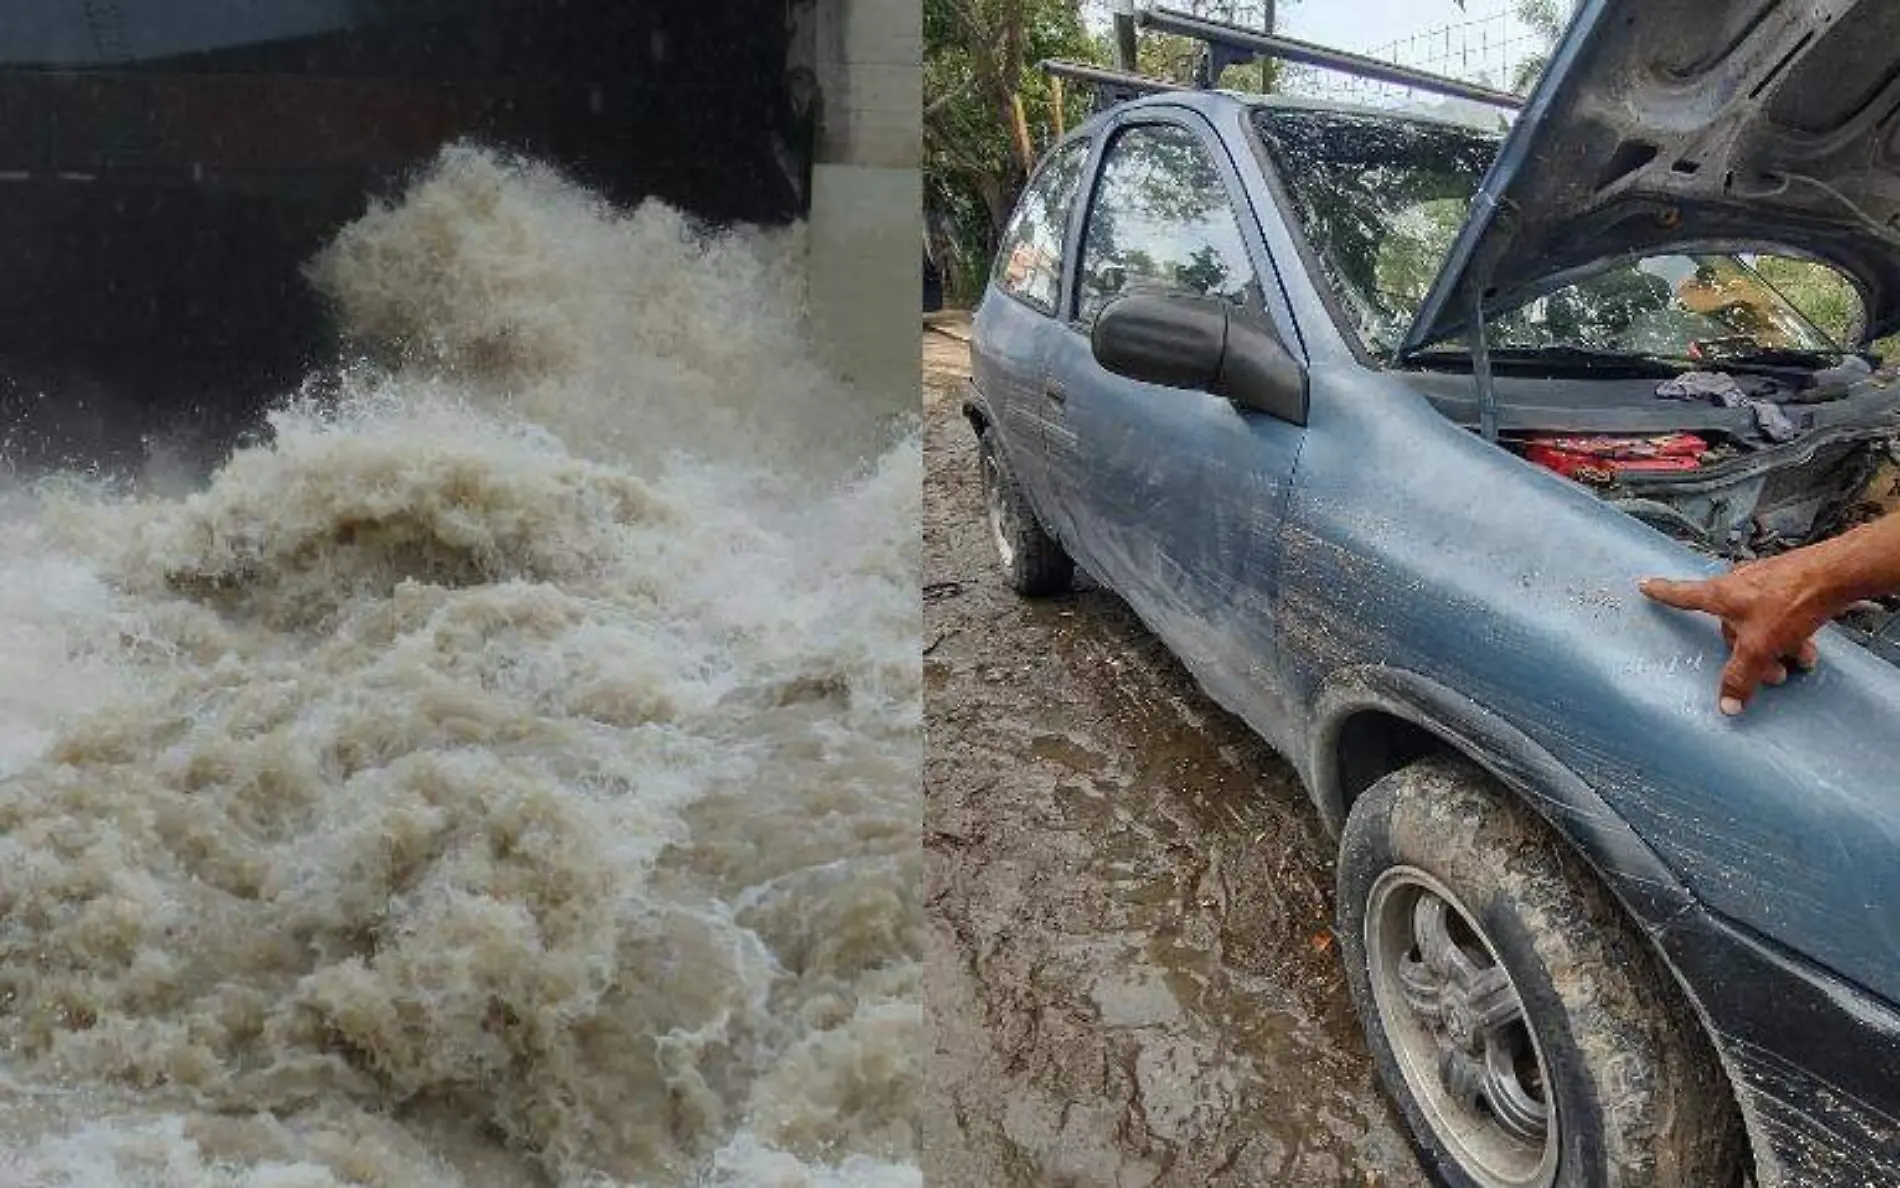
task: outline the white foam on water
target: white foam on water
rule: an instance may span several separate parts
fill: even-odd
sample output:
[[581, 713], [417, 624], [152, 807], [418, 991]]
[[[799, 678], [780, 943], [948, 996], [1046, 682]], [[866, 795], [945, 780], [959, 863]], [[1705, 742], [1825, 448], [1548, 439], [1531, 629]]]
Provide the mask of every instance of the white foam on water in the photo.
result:
[[814, 360], [801, 320], [797, 232], [702, 236], [662, 205], [618, 213], [545, 169], [457, 146], [404, 196], [347, 228], [309, 271], [371, 362], [273, 415], [273, 443], [240, 451], [190, 494], [129, 493], [71, 477], [0, 495], [0, 1075], [0, 1184], [21, 1185], [616, 1184], [915, 1185], [921, 1030], [919, 553], [921, 458], [912, 394], [847, 389]]

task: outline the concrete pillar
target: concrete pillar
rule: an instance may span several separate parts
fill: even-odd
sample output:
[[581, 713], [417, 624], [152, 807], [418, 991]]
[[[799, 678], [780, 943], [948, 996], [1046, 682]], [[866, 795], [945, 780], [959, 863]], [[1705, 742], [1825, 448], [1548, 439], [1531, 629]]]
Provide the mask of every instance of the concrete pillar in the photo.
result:
[[854, 381], [890, 394], [893, 404], [916, 405], [920, 364], [918, 332], [921, 304], [921, 5], [914, 0], [817, 0], [811, 13], [813, 66], [821, 99], [811, 186], [810, 221], [810, 308], [813, 327], [833, 364]]

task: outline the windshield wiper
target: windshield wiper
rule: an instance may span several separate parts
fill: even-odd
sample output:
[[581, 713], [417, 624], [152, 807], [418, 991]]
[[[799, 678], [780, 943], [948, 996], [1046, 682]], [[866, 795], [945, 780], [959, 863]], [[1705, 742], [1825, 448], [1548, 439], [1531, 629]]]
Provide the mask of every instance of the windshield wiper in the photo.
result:
[[1815, 370], [1834, 366], [1849, 358], [1865, 358], [1857, 352], [1841, 350], [1807, 350], [1775, 348], [1731, 354], [1714, 354], [1700, 360], [1686, 361], [1704, 369], [1715, 370], [1728, 366], [1743, 366], [1791, 368]]
[[[1493, 362], [1542, 362], [1598, 369], [1672, 376], [1682, 369], [1680, 365], [1654, 355], [1559, 344], [1533, 347], [1513, 346], [1495, 346], [1488, 351]], [[1458, 348], [1437, 348], [1411, 355], [1408, 361], [1416, 363], [1451, 362], [1469, 362], [1472, 357], [1470, 350]]]

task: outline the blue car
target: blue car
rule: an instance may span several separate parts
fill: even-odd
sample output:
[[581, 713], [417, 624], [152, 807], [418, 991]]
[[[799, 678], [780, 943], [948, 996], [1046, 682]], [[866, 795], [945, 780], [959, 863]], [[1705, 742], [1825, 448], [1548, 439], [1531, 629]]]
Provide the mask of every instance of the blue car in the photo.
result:
[[1203, 91], [1164, 92], [1103, 111], [1053, 147], [1024, 190], [975, 321], [967, 417], [977, 433], [989, 524], [1010, 582], [1025, 596], [1059, 594], [1078, 565], [1121, 596], [1218, 701], [1292, 761], [1338, 842], [1336, 932], [1377, 1069], [1432, 1175], [1449, 1186], [1900, 1184], [1900, 604], [1866, 603], [1821, 635], [1821, 663], [1729, 719], [1717, 710], [1717, 678], [1728, 653], [1715, 621], [1651, 604], [1636, 592], [1642, 576], [1699, 577], [1841, 532], [1890, 489], [1900, 381], [1857, 343], [1833, 340], [1781, 296], [1765, 256], [1825, 262], [1859, 298], [1861, 343], [1900, 328], [1900, 5], [1587, 0], [1513, 126], [1452, 111], [1416, 114]]

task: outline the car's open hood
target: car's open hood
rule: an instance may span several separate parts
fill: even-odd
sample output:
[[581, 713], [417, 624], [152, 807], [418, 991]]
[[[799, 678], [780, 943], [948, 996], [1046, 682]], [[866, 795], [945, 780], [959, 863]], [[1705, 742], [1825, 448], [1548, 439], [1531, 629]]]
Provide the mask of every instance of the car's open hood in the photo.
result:
[[1486, 312], [1501, 312], [1608, 261], [1677, 250], [1773, 249], [1825, 259], [1856, 281], [1866, 305], [1865, 338], [1900, 327], [1900, 4], [1889, 0], [1585, 0], [1474, 200], [1470, 216], [1404, 342], [1405, 352], [1459, 333], [1469, 322], [1474, 294], [1484, 292]]

